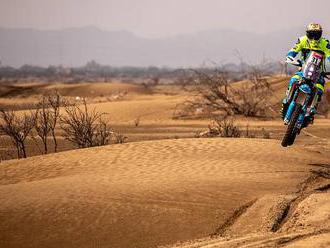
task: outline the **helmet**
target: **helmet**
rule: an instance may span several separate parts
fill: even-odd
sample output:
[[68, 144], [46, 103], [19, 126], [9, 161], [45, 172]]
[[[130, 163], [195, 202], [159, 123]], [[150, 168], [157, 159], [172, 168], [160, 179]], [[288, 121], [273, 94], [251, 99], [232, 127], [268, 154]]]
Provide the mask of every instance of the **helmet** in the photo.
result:
[[309, 40], [314, 40], [318, 41], [322, 36], [322, 28], [320, 24], [314, 23], [312, 23], [308, 25], [306, 30], [306, 34]]

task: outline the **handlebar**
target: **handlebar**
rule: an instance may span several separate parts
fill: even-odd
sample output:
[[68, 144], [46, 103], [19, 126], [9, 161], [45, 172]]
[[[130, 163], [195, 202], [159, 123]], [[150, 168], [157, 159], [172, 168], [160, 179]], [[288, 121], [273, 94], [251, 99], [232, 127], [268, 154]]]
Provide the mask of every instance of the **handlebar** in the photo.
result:
[[286, 61], [284, 61], [288, 64], [290, 64], [294, 66], [301, 67], [302, 67], [303, 64], [301, 60], [297, 59], [299, 60], [295, 60], [295, 59], [291, 57], [287, 57]]
[[[295, 59], [291, 57], [287, 57], [285, 62], [288, 64], [290, 64], [294, 66], [300, 67], [300, 69], [303, 65], [303, 62], [299, 59], [295, 60]], [[322, 72], [321, 75], [326, 78], [329, 79], [330, 79], [330, 72]]]

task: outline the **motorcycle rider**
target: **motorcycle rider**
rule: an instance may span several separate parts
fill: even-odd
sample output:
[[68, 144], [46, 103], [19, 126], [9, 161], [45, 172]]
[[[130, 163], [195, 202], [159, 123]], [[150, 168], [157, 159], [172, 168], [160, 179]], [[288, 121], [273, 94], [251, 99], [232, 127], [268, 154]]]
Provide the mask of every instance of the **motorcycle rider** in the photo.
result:
[[[307, 27], [305, 36], [299, 38], [296, 44], [288, 53], [286, 59], [286, 63], [290, 64], [295, 64], [295, 58], [300, 52], [300, 60], [304, 63], [308, 56], [311, 51], [316, 51], [322, 54], [330, 61], [330, 41], [322, 37], [322, 33], [323, 31], [321, 25], [316, 23], [310, 23]], [[318, 104], [321, 100], [322, 95], [324, 91], [325, 80], [323, 76], [321, 76], [316, 86], [318, 89], [318, 100], [315, 108], [311, 110], [310, 122], [312, 123], [314, 119], [314, 115], [316, 112]], [[287, 89], [287, 94], [294, 83], [298, 81], [302, 78], [303, 74], [300, 70], [293, 76], [289, 82], [288, 91]], [[287, 111], [289, 104], [287, 96], [283, 99], [281, 112], [283, 120]], [[325, 60], [323, 66], [323, 72], [325, 69]]]

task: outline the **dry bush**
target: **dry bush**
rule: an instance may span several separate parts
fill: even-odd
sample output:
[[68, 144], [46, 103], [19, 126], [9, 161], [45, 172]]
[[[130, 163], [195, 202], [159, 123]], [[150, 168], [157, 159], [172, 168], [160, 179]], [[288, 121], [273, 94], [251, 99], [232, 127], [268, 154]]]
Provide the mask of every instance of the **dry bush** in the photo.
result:
[[122, 144], [126, 142], [128, 138], [129, 137], [127, 137], [122, 134], [114, 132], [113, 135], [114, 143], [117, 144]]
[[84, 148], [96, 146], [106, 145], [110, 143], [111, 138], [114, 133], [106, 121], [103, 120], [104, 113], [100, 113], [95, 110], [89, 111], [85, 100], [83, 100], [83, 105], [79, 106], [75, 104], [65, 104], [65, 112], [66, 114], [60, 117], [61, 123], [61, 127], [65, 134], [66, 139], [71, 142], [79, 148]]
[[99, 118], [94, 131], [94, 135], [93, 139], [92, 146], [101, 146], [105, 145], [110, 144], [111, 140], [111, 139], [115, 134], [107, 122], [108, 121], [103, 120], [101, 116]]
[[44, 149], [44, 153], [47, 154], [48, 152], [48, 146], [47, 141], [51, 131], [51, 113], [47, 106], [45, 97], [44, 96], [39, 104], [38, 102], [37, 109], [35, 115], [35, 124], [34, 128], [38, 137], [40, 138], [43, 144]]
[[184, 89], [193, 94], [193, 99], [187, 101], [177, 108], [174, 117], [182, 117], [198, 113], [208, 113], [212, 115], [222, 113], [226, 115], [263, 116], [265, 115], [270, 106], [269, 100], [272, 94], [269, 82], [257, 69], [250, 71], [245, 77], [247, 80], [238, 84], [233, 85], [234, 82], [230, 79], [227, 73], [217, 69], [207, 72], [195, 70], [186, 77], [183, 81], [186, 81]]
[[56, 129], [57, 124], [60, 117], [60, 108], [62, 104], [62, 100], [60, 95], [59, 92], [56, 91], [55, 93], [47, 96], [47, 101], [50, 113], [51, 113], [51, 126], [50, 124], [51, 134], [53, 139], [54, 145], [54, 152], [57, 152], [58, 145], [55, 131]]
[[219, 133], [221, 137], [235, 137], [237, 138], [241, 136], [241, 133], [239, 127], [235, 124], [233, 119], [229, 118], [216, 118], [214, 127]]
[[[37, 105], [37, 109], [35, 113], [35, 126], [34, 128], [38, 137], [40, 138], [43, 144], [44, 150], [43, 152], [46, 154], [48, 153], [48, 137], [51, 135], [54, 143], [54, 152], [57, 152], [57, 140], [55, 132], [58, 120], [60, 116], [59, 112], [61, 104], [61, 98], [58, 92], [47, 96], [43, 96], [39, 103]], [[36, 142], [35, 137], [32, 133], [32, 139]]]
[[27, 158], [26, 147], [25, 143], [26, 139], [35, 125], [35, 113], [31, 112], [20, 115], [15, 112], [11, 110], [5, 111], [7, 110], [0, 110], [0, 135], [5, 135], [9, 136], [17, 151], [17, 158]]
[[238, 126], [237, 126], [232, 118], [225, 117], [223, 118], [215, 118], [209, 126], [207, 131], [199, 133], [196, 137], [229, 137], [238, 138], [241, 136], [241, 132]]

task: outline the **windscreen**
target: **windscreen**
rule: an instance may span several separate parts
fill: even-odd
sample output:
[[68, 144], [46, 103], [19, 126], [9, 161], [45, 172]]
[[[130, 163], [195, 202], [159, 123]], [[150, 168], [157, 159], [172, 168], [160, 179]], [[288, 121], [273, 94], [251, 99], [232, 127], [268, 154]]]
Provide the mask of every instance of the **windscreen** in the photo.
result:
[[307, 59], [305, 64], [303, 68], [303, 73], [305, 78], [310, 80], [314, 82], [317, 82], [320, 76], [322, 69], [323, 59], [323, 55], [319, 53], [315, 52], [312, 52]]

